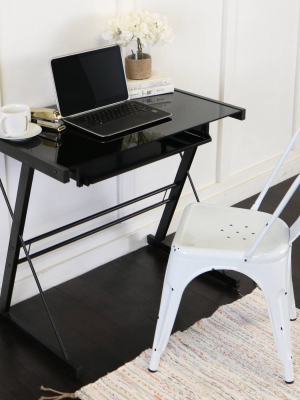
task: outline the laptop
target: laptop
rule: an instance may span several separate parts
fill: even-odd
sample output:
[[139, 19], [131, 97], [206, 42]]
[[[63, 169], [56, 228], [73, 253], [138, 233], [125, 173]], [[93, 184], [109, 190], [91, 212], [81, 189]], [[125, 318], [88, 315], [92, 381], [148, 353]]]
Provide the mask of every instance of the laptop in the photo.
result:
[[129, 100], [129, 96], [120, 47], [116, 44], [92, 50], [53, 58], [50, 62], [54, 85], [57, 105], [64, 122], [101, 137], [105, 137], [113, 135], [170, 117], [172, 114], [138, 102]]

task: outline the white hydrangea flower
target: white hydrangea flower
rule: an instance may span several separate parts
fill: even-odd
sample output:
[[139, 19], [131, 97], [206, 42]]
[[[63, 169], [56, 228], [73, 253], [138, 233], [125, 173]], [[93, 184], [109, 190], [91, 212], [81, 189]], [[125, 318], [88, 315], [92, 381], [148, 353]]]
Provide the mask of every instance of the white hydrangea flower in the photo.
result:
[[167, 17], [156, 13], [150, 13], [146, 10], [142, 10], [141, 12], [123, 12], [108, 21], [109, 29], [108, 31], [103, 33], [102, 36], [105, 40], [115, 40], [117, 44], [123, 47], [130, 45], [137, 45], [138, 49], [137, 53], [141, 52], [143, 47], [147, 45], [153, 45], [157, 43], [162, 44], [167, 44], [172, 42], [174, 38], [173, 30], [169, 24], [169, 21]]

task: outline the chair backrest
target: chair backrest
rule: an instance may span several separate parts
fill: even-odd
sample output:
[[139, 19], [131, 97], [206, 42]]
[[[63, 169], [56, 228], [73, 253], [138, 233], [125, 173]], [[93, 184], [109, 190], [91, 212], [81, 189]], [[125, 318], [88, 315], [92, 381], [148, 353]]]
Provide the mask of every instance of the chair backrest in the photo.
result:
[[[245, 253], [244, 257], [244, 261], [248, 262], [256, 249], [262, 240], [274, 223], [281, 213], [296, 190], [300, 184], [300, 176], [299, 174], [293, 183], [276, 209], [268, 222], [249, 250]], [[287, 157], [290, 151], [294, 145], [300, 133], [300, 126], [293, 136], [285, 151], [280, 159], [262, 191], [255, 202], [251, 209], [257, 211], [260, 205], [276, 176], [283, 163]], [[294, 240], [300, 235], [300, 216], [290, 228], [290, 239], [289, 244], [291, 245]]]

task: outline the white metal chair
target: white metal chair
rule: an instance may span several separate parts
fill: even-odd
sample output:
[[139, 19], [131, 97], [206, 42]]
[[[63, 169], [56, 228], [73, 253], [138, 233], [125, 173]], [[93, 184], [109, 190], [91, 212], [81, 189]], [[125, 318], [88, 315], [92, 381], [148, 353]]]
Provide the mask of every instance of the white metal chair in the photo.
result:
[[187, 285], [196, 277], [210, 270], [232, 270], [240, 272], [248, 276], [256, 282], [262, 290], [266, 301], [274, 337], [279, 356], [284, 368], [285, 378], [286, 383], [294, 383], [290, 333], [290, 320], [296, 320], [296, 311], [291, 272], [291, 255], [292, 243], [300, 235], [300, 216], [290, 228], [278, 217], [299, 185], [300, 181], [300, 174], [296, 179], [273, 214], [257, 211], [273, 180], [299, 135], [300, 127], [294, 135], [263, 190], [250, 210], [196, 203], [188, 205], [185, 209], [173, 242], [166, 272], [149, 370], [153, 373], [158, 369], [160, 358], [167, 345], [176, 316], [183, 292]]

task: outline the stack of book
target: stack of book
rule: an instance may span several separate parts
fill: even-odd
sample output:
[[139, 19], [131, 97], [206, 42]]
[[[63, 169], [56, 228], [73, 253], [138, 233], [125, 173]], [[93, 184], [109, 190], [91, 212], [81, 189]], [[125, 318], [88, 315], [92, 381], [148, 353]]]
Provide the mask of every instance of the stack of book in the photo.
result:
[[169, 76], [163, 75], [156, 71], [153, 71], [151, 77], [147, 79], [139, 80], [127, 79], [127, 82], [130, 99], [140, 98], [150, 96], [152, 96], [174, 92], [174, 86], [172, 80]]
[[47, 139], [55, 142], [59, 142], [61, 138], [61, 134], [66, 128], [61, 118], [61, 114], [59, 112], [56, 108], [31, 108], [31, 122], [38, 124], [42, 128], [41, 136]]
[[66, 128], [62, 121], [60, 112], [57, 109], [53, 108], [35, 108], [31, 109], [31, 121], [39, 125], [44, 129], [45, 128], [54, 132], [60, 132], [64, 130]]

